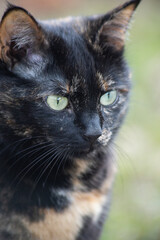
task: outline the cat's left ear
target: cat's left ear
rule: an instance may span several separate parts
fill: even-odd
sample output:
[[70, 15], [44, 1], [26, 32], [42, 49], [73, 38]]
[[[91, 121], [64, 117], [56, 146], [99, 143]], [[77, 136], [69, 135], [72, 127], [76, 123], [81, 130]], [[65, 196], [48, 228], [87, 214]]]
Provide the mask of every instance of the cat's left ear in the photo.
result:
[[90, 36], [91, 38], [94, 42], [95, 47], [98, 46], [103, 50], [107, 50], [108, 48], [112, 48], [113, 51], [119, 51], [123, 50], [125, 43], [125, 39], [127, 30], [129, 26], [130, 21], [135, 10], [141, 0], [132, 0], [128, 2], [127, 2], [105, 15], [99, 16], [94, 17], [96, 18], [90, 19], [88, 24], [90, 29]]

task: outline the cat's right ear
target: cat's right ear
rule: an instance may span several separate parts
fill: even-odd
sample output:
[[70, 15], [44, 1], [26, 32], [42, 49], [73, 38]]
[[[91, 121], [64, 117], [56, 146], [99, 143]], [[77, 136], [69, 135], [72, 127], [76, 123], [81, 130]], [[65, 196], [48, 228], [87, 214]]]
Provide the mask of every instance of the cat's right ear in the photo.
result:
[[25, 9], [11, 5], [4, 14], [1, 21], [0, 26], [0, 60], [6, 64], [8, 68], [12, 69], [14, 66], [16, 64], [24, 62], [28, 63], [29, 62], [33, 63], [33, 62], [41, 59], [40, 55], [40, 51], [41, 47], [45, 45], [46, 43], [45, 39], [40, 27], [36, 21]]

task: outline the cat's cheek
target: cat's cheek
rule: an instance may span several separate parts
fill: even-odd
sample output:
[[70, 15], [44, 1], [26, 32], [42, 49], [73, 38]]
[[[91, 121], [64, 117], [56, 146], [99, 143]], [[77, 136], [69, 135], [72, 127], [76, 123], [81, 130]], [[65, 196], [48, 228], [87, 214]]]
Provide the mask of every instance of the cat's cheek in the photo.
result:
[[73, 110], [71, 108], [67, 108], [66, 110], [70, 117], [74, 114]]
[[102, 112], [103, 120], [104, 118], [103, 128], [110, 129], [112, 126], [115, 120], [114, 115], [114, 111], [112, 111], [112, 109], [107, 108], [103, 107]]
[[107, 108], [103, 108], [102, 110], [104, 114], [103, 115], [105, 114], [105, 118], [107, 114], [108, 116], [109, 114], [109, 112]]

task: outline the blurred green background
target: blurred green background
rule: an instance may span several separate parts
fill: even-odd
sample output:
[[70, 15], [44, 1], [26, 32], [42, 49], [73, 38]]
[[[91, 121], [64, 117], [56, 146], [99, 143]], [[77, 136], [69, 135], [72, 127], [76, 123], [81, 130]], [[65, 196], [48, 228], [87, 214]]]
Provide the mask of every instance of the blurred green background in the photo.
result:
[[[126, 56], [130, 64], [133, 74], [133, 88], [129, 113], [123, 128], [122, 128], [115, 147], [117, 154], [117, 160], [118, 172], [114, 187], [112, 203], [110, 213], [103, 232], [101, 240], [160, 240], [160, 0], [142, 0], [142, 2], [137, 10], [130, 30], [130, 34], [126, 49]], [[10, 2], [28, 9], [35, 17], [43, 19], [50, 18], [61, 17], [69, 15], [87, 15], [100, 13], [104, 13], [123, 2], [119, 0], [74, 0], [26, 0], [11, 0]], [[0, 0], [0, 12], [1, 16], [5, 8], [5, 1]]]

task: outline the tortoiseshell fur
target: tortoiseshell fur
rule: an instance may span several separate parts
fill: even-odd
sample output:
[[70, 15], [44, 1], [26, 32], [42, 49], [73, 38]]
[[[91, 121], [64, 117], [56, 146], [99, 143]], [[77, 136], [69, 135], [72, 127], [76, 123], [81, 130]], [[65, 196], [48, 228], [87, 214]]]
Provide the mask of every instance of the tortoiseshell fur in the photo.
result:
[[[141, 0], [133, 0], [124, 4], [105, 15], [89, 17], [81, 17], [47, 21], [36, 21], [27, 11], [22, 8], [10, 5], [2, 18], [0, 26], [0, 240], [98, 240], [108, 211], [112, 186], [116, 169], [114, 162], [114, 155], [112, 151], [113, 142], [126, 114], [128, 107], [130, 87], [130, 73], [124, 57], [125, 34], [132, 15]], [[65, 96], [69, 99], [69, 105], [63, 111], [54, 111], [46, 103], [46, 97], [53, 94]], [[103, 107], [100, 103], [100, 96], [111, 90], [116, 90], [118, 94], [116, 102], [108, 107]]]

